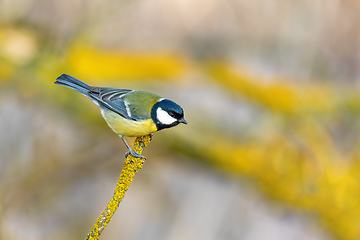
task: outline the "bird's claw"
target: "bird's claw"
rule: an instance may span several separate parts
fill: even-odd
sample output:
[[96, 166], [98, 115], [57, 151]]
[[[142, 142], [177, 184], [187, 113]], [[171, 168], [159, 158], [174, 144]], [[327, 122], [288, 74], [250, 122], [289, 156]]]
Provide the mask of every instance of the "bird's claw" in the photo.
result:
[[125, 158], [127, 158], [130, 153], [133, 157], [145, 159], [146, 161], [146, 157], [145, 157], [138, 153], [132, 150], [129, 150], [129, 151], [125, 153]]

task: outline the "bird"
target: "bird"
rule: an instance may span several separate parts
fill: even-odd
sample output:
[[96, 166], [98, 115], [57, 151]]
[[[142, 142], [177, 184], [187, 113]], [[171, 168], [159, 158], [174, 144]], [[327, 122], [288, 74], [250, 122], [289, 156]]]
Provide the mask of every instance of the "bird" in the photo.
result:
[[154, 93], [125, 89], [105, 87], [99, 87], [91, 86], [83, 82], [78, 79], [67, 74], [63, 74], [58, 77], [54, 83], [74, 90], [84, 95], [92, 100], [100, 109], [103, 117], [109, 126], [122, 140], [128, 150], [125, 155], [126, 158], [130, 153], [134, 157], [146, 159], [145, 157], [132, 150], [123, 136], [134, 137], [138, 137], [150, 134], [168, 128], [174, 127], [181, 123], [188, 124], [184, 117], [184, 110], [177, 104], [169, 99], [163, 98]]

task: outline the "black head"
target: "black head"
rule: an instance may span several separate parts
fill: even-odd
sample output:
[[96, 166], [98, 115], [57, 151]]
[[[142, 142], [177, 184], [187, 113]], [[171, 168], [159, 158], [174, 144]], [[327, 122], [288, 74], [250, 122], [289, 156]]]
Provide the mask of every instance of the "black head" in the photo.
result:
[[186, 120], [184, 118], [184, 113], [182, 108], [174, 102], [167, 99], [160, 99], [152, 108], [151, 112], [151, 116], [156, 125], [158, 130], [175, 126], [181, 123], [187, 124]]

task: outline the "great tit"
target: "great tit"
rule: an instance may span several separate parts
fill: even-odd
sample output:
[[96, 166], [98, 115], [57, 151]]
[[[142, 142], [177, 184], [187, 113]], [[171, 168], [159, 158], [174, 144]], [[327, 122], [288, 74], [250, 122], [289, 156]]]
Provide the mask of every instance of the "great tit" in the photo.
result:
[[55, 84], [61, 85], [75, 90], [89, 98], [101, 109], [102, 115], [109, 126], [123, 141], [129, 151], [124, 155], [128, 156], [129, 153], [135, 157], [146, 158], [131, 149], [125, 140], [123, 136], [137, 137], [149, 134], [167, 128], [173, 127], [181, 123], [188, 124], [184, 118], [184, 111], [179, 105], [170, 100], [161, 97], [155, 94], [143, 91], [133, 91], [135, 90], [91, 86], [67, 74], [63, 74], [56, 79]]

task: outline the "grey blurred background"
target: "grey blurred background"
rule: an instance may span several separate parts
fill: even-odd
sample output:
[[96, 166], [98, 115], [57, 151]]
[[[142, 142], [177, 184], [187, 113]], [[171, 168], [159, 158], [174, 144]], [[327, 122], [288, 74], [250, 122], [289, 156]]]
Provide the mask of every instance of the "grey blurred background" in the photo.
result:
[[72, 75], [90, 84], [150, 91], [178, 102], [185, 110], [185, 117], [190, 124], [155, 133], [153, 140], [143, 153], [147, 158], [144, 167], [137, 175], [114, 217], [102, 234], [101, 239], [142, 239], [191, 240], [230, 239], [255, 240], [259, 239], [296, 240], [360, 239], [360, 213], [358, 176], [360, 172], [360, 154], [358, 148], [359, 116], [360, 6], [359, 1], [318, 0], [288, 1], [228, 0], [184, 0], [90, 1], [0, 0], [0, 239], [84, 239], [111, 197], [121, 170], [126, 149], [121, 141], [107, 126], [96, 106], [78, 93], [52, 84], [62, 72]]

